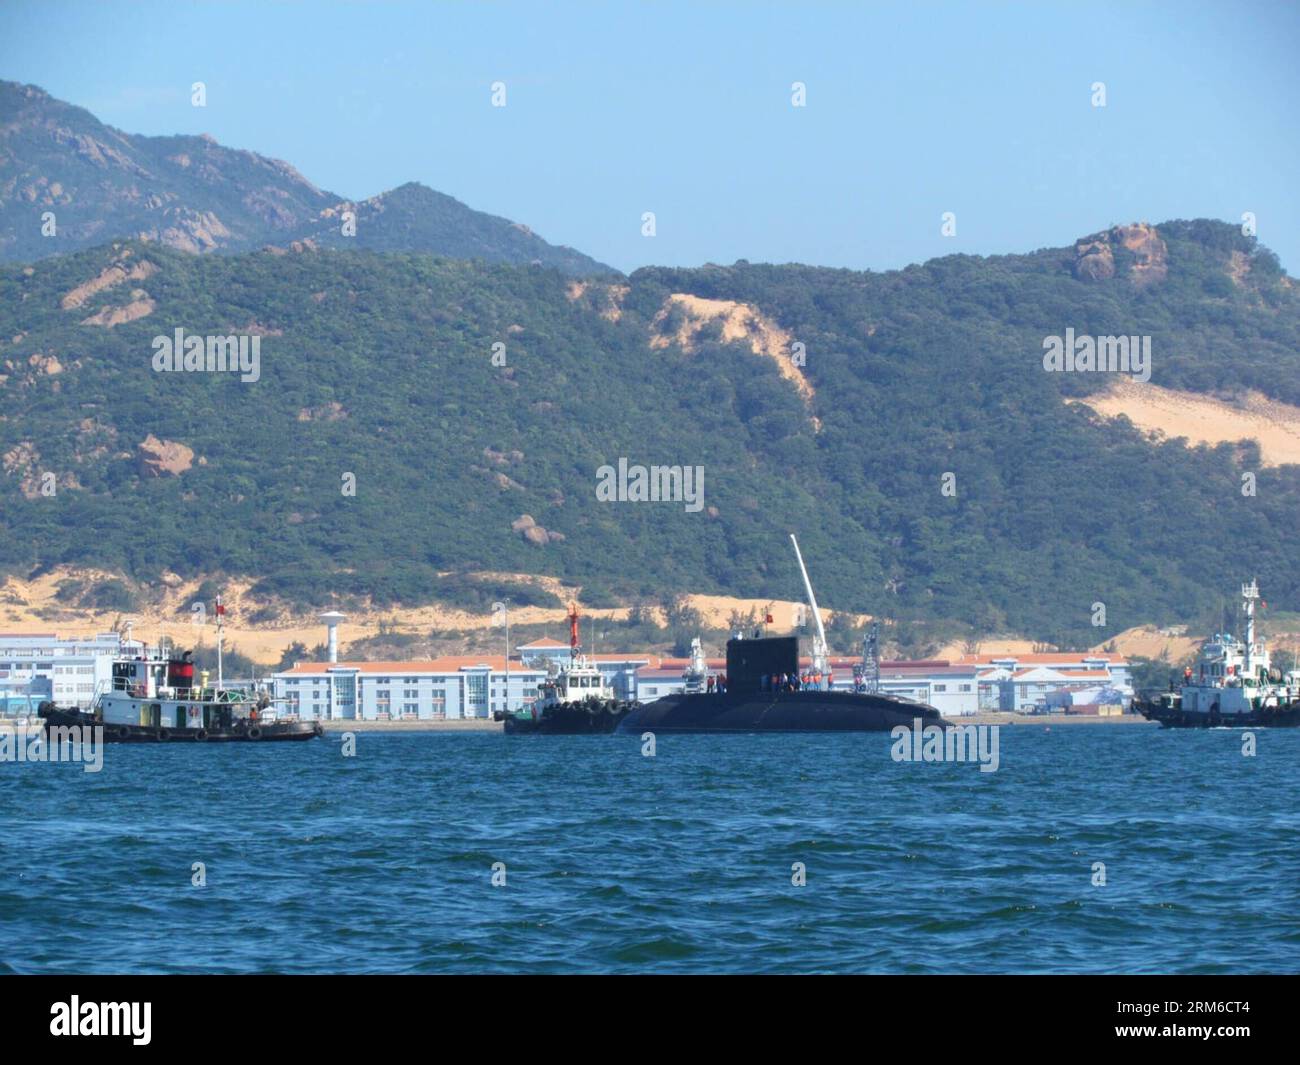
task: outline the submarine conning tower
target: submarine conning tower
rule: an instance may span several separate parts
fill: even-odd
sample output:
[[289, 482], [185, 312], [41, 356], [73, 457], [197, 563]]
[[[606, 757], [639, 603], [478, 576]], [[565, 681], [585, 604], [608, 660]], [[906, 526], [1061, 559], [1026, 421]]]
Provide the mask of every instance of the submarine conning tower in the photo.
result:
[[726, 645], [727, 673], [727, 691], [729, 695], [744, 696], [760, 692], [764, 687], [762, 678], [777, 674], [796, 674], [799, 669], [799, 651], [798, 638], [794, 636], [779, 637], [731, 638]]

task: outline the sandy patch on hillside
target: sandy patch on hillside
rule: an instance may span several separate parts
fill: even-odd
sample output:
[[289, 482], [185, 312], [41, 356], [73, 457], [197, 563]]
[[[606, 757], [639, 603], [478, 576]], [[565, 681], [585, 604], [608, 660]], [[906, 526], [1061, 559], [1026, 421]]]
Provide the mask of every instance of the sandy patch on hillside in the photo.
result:
[[1198, 651], [1202, 641], [1195, 637], [1184, 635], [1172, 635], [1151, 626], [1140, 626], [1129, 629], [1091, 649], [1100, 652], [1113, 644], [1117, 653], [1127, 657], [1138, 656], [1151, 659], [1159, 659], [1163, 653], [1171, 663], [1175, 663]]
[[[89, 586], [102, 581], [120, 579], [116, 574], [92, 569], [61, 567], [29, 582], [12, 576], [0, 584], [0, 631], [16, 633], [57, 633], [63, 635], [87, 635], [121, 629], [127, 616], [120, 612], [68, 606], [55, 599], [59, 583], [76, 579]], [[281, 609], [273, 618], [255, 626], [247, 620], [270, 605], [249, 594], [252, 580], [226, 580], [221, 587], [226, 610], [226, 644], [265, 667], [275, 665], [289, 646], [296, 641], [311, 649], [325, 642], [325, 629], [314, 611], [296, 614]], [[140, 591], [138, 607], [128, 615], [134, 620], [133, 634], [152, 643], [164, 634], [183, 647], [215, 644], [213, 624], [191, 625], [191, 607], [200, 583], [168, 574], [158, 583]], [[339, 642], [345, 657], [349, 643], [378, 636], [381, 623], [392, 633], [427, 635], [434, 630], [484, 630], [494, 625], [490, 613], [473, 613], [437, 604], [411, 608], [347, 609], [347, 619], [339, 625]], [[511, 625], [545, 625], [554, 639], [567, 640], [567, 605], [576, 591], [554, 578], [483, 571], [475, 577], [531, 582], [560, 597], [565, 607], [517, 607], [510, 610]], [[707, 626], [725, 626], [732, 610], [759, 616], [770, 607], [778, 632], [790, 626], [797, 604], [792, 601], [743, 599], [720, 596], [689, 596], [690, 604], [700, 611]], [[588, 640], [589, 621], [626, 619], [628, 608], [593, 609], [580, 605], [584, 641]], [[660, 623], [664, 620], [661, 609], [652, 611]]]
[[1041, 645], [1030, 640], [1013, 637], [991, 637], [986, 639], [978, 639], [974, 641], [973, 650], [968, 649], [967, 641], [953, 641], [939, 648], [930, 658], [956, 661], [966, 654], [1028, 655], [1035, 652]]
[[[726, 627], [733, 611], [743, 616], [752, 613], [758, 624], [762, 624], [765, 613], [771, 613], [774, 619], [772, 627], [774, 632], [782, 633], [795, 626], [805, 613], [807, 607], [800, 601], [761, 599], [746, 599], [723, 596], [701, 595], [689, 595], [688, 599], [692, 608], [698, 611], [707, 626], [717, 628]], [[828, 623], [834, 610], [820, 606], [823, 624]], [[868, 615], [855, 616], [858, 623], [870, 620]], [[657, 612], [660, 618], [662, 623], [662, 612]]]
[[630, 285], [610, 285], [605, 288], [605, 305], [600, 312], [601, 316], [611, 322], [618, 322], [622, 314], [622, 302], [630, 290]]
[[602, 284], [574, 280], [569, 282], [566, 289], [566, 297], [571, 302], [582, 301], [585, 308], [594, 311], [607, 321], [618, 322], [622, 314], [622, 302], [630, 290], [629, 285]]
[[[803, 398], [810, 402], [814, 396], [813, 388], [791, 359], [793, 338], [752, 306], [734, 301], [708, 299], [688, 294], [677, 293], [669, 296], [653, 321], [655, 331], [650, 341], [651, 348], [663, 349], [675, 342], [685, 352], [694, 353], [701, 330], [714, 323], [720, 323], [722, 339], [727, 342], [747, 341], [752, 352], [774, 360], [782, 376], [792, 383]], [[671, 335], [664, 331], [668, 317], [675, 307], [685, 311]]]
[[1210, 396], [1174, 390], [1118, 376], [1108, 391], [1085, 399], [1070, 399], [1068, 403], [1082, 403], [1105, 417], [1124, 415], [1141, 430], [1171, 438], [1184, 437], [1194, 444], [1216, 445], [1250, 439], [1258, 443], [1264, 465], [1300, 464], [1300, 408], [1272, 400], [1258, 392], [1248, 391], [1240, 402], [1230, 402]]

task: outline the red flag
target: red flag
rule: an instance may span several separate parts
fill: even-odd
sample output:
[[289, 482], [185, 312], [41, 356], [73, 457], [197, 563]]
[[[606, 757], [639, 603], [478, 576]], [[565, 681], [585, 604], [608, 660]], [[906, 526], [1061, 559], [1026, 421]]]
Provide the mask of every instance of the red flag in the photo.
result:
[[766, 623], [770, 624], [774, 623], [773, 615], [767, 614], [765, 619]]
[[221, 597], [218, 595], [215, 600], [215, 611], [217, 615], [224, 615], [225, 611], [225, 608], [221, 601]]

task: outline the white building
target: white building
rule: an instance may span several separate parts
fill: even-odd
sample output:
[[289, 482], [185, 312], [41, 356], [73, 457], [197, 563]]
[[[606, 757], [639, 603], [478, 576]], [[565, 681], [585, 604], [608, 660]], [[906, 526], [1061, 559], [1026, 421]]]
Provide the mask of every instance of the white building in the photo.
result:
[[41, 702], [51, 701], [61, 706], [91, 708], [98, 689], [108, 686], [112, 673], [112, 662], [120, 653], [121, 644], [117, 632], [80, 637], [51, 634], [0, 634], [0, 713], [15, 714], [34, 713]]
[[[980, 701], [982, 709], [1020, 712], [1042, 710], [1049, 706], [1093, 703], [1103, 693], [1117, 692], [1125, 705], [1134, 697], [1129, 663], [1119, 655], [1089, 651], [1055, 651], [1024, 654], [963, 655], [958, 661], [979, 668]], [[1068, 690], [1072, 697], [1068, 702], [1059, 697]]]
[[276, 709], [310, 720], [450, 720], [491, 717], [494, 711], [521, 710], [535, 701], [546, 670], [511, 659], [507, 676], [505, 657], [488, 655], [448, 656], [427, 661], [303, 663], [271, 676]]
[[[894, 662], [880, 662], [879, 689], [882, 693], [912, 699], [934, 707], [947, 719], [977, 713], [979, 709], [978, 672], [974, 666], [953, 664], [946, 661]], [[837, 674], [835, 688], [839, 689], [843, 687]], [[847, 687], [851, 690], [851, 668]]]

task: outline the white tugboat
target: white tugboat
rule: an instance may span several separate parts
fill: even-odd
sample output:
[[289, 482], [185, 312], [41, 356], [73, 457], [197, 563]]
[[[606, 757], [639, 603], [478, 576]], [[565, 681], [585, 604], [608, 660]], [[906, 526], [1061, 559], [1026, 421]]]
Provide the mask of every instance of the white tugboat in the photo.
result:
[[1182, 687], [1138, 702], [1137, 708], [1142, 715], [1167, 727], [1294, 727], [1300, 724], [1300, 668], [1284, 674], [1272, 666], [1266, 644], [1255, 638], [1255, 605], [1260, 593], [1254, 580], [1242, 587], [1243, 610], [1246, 618], [1244, 642], [1229, 634], [1216, 634], [1202, 646], [1195, 664], [1185, 670]]
[[209, 685], [207, 672], [202, 672], [196, 684], [192, 652], [175, 655], [126, 641], [126, 656], [113, 661], [110, 687], [99, 693], [91, 712], [44, 703], [37, 711], [45, 728], [102, 726], [104, 742], [198, 742], [304, 740], [323, 734], [320, 724], [287, 719], [271, 710], [268, 695], [224, 687], [222, 672], [223, 609], [218, 596], [217, 603], [218, 674], [215, 685]]
[[504, 731], [509, 732], [589, 733], [609, 733], [629, 708], [620, 702], [595, 663], [580, 653], [578, 634], [579, 617], [576, 604], [571, 604], [569, 615], [570, 629], [570, 662], [562, 666], [550, 665], [547, 678], [540, 684], [540, 696], [531, 707], [504, 716]]

